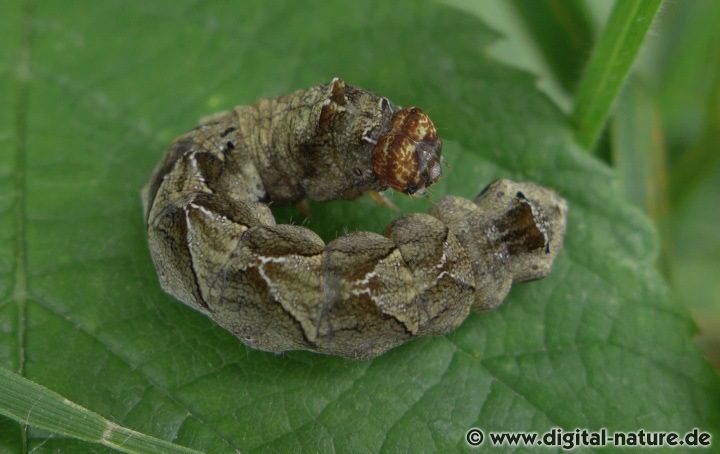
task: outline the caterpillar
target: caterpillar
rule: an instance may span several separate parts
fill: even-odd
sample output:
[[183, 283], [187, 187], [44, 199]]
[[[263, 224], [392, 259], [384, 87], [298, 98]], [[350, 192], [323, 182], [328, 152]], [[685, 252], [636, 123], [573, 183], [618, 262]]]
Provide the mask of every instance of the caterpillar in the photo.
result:
[[142, 196], [149, 248], [162, 287], [167, 293], [209, 317], [251, 347], [267, 351], [307, 350], [357, 359], [373, 358], [413, 338], [447, 333], [458, 327], [471, 311], [487, 311], [500, 305], [512, 284], [546, 277], [563, 244], [568, 204], [552, 190], [531, 183], [497, 179], [473, 201], [448, 195], [432, 205], [428, 214], [415, 213], [398, 218], [389, 225], [384, 235], [360, 231], [345, 234], [326, 245], [315, 232], [298, 225], [277, 225], [268, 204], [296, 203], [308, 198], [318, 201], [356, 198], [369, 191], [395, 190], [407, 194], [423, 194], [442, 174], [441, 140], [429, 116], [418, 107], [401, 108], [382, 96], [335, 78], [333, 82], [213, 115], [171, 144], [143, 189]]

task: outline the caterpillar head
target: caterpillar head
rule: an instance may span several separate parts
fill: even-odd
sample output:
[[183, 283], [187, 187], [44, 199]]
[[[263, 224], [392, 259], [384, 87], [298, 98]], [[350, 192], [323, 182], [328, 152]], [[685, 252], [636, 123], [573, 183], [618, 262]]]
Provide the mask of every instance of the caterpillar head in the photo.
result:
[[416, 194], [424, 194], [428, 186], [437, 182], [442, 174], [441, 164], [442, 160], [441, 153], [442, 143], [434, 126], [426, 112], [416, 107], [408, 107], [400, 110], [393, 115], [391, 129], [379, 139], [374, 148], [372, 159], [372, 168], [382, 182], [392, 189], [409, 195]]

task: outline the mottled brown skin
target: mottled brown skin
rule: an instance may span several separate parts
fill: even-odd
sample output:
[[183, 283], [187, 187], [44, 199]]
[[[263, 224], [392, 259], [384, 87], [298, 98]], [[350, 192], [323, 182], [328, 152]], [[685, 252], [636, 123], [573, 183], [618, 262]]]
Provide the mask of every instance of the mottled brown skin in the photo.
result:
[[163, 289], [188, 305], [204, 313], [252, 347], [275, 352], [302, 349], [360, 359], [371, 358], [419, 336], [444, 334], [458, 327], [471, 310], [487, 310], [498, 306], [514, 283], [547, 276], [564, 238], [566, 203], [552, 191], [529, 183], [497, 180], [473, 201], [448, 196], [435, 203], [428, 214], [413, 214], [396, 219], [382, 235], [358, 231], [339, 238], [327, 245], [313, 232], [301, 226], [277, 225], [266, 203], [293, 203], [308, 197], [316, 200], [353, 199], [370, 190], [380, 191], [390, 187], [408, 194], [420, 193], [439, 178], [441, 142], [429, 117], [417, 107], [402, 109], [376, 93], [347, 85], [341, 79], [284, 97], [267, 99], [214, 116], [172, 143], [142, 192], [149, 246]]
[[417, 193], [421, 194], [425, 192], [425, 188], [437, 182], [442, 175], [441, 164], [441, 153], [442, 143], [436, 130], [428, 115], [418, 107], [409, 107], [398, 111], [393, 115], [391, 123], [391, 130], [382, 137], [373, 150], [372, 164], [375, 174], [392, 189], [410, 195]]

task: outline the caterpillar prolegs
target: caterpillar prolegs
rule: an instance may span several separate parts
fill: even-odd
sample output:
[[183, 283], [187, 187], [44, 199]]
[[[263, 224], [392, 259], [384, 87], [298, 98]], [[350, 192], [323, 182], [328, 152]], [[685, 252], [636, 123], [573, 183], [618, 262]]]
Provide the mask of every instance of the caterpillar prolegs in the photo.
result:
[[276, 352], [301, 349], [359, 359], [372, 358], [416, 337], [448, 333], [461, 324], [471, 310], [484, 311], [498, 307], [514, 283], [546, 277], [564, 241], [566, 202], [551, 190], [533, 184], [499, 180], [489, 185], [474, 201], [448, 196], [434, 203], [428, 214], [410, 214], [393, 221], [383, 235], [367, 232], [352, 232], [326, 245], [317, 234], [302, 226], [277, 225], [267, 203], [292, 203], [308, 198], [319, 201], [356, 198], [366, 192], [392, 189], [408, 194], [421, 194], [441, 177], [441, 140], [427, 114], [417, 107], [401, 108], [372, 91], [350, 86], [338, 78], [327, 84], [216, 114], [172, 143], [142, 192], [149, 246], [163, 290], [205, 314], [253, 348]]

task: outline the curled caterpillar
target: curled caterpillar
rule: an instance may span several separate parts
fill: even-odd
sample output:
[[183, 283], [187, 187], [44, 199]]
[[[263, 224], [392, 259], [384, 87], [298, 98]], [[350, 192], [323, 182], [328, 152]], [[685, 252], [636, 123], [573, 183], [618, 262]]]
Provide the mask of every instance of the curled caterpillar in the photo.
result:
[[428, 115], [417, 107], [401, 108], [372, 91], [350, 86], [337, 77], [330, 83], [216, 114], [172, 143], [142, 192], [149, 247], [163, 290], [211, 318], [251, 347], [276, 352], [301, 349], [358, 359], [373, 358], [409, 340], [423, 336], [446, 334], [459, 326], [471, 310], [484, 311], [498, 307], [514, 283], [546, 277], [564, 241], [566, 202], [551, 190], [533, 184], [499, 180], [489, 185], [474, 201], [448, 196], [434, 203], [428, 214], [411, 214], [392, 221], [384, 236], [368, 232], [352, 232], [326, 245], [312, 230], [296, 225], [277, 225], [267, 203], [292, 203], [308, 198], [319, 201], [355, 198], [368, 191], [391, 188], [406, 194], [421, 194], [441, 177], [441, 141]]

